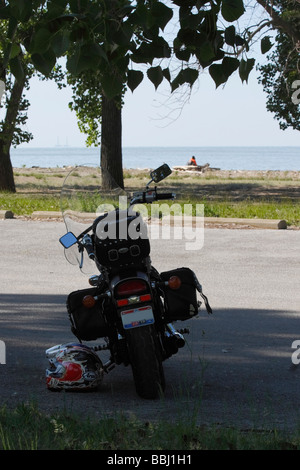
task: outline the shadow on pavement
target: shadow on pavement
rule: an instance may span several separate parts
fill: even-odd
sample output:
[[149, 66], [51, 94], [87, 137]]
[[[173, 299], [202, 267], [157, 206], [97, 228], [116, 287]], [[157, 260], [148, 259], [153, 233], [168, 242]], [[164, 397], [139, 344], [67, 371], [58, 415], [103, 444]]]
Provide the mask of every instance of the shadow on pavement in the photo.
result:
[[81, 394], [50, 393], [46, 388], [44, 374], [47, 363], [44, 352], [47, 348], [60, 343], [77, 341], [71, 332], [65, 304], [66, 296], [58, 295], [20, 295], [6, 294], [0, 296], [0, 339], [6, 344], [6, 364], [0, 365], [0, 380], [1, 402], [9, 407], [28, 400], [36, 400], [42, 409], [51, 412], [66, 409], [95, 416], [118, 412], [133, 413], [145, 419], [156, 419], [164, 416], [168, 419], [177, 419], [197, 413], [198, 421], [205, 424], [216, 423], [246, 427], [255, 425], [260, 426], [296, 427], [300, 421], [295, 403], [299, 391], [300, 368], [292, 364], [292, 342], [296, 340], [299, 329], [299, 314], [292, 311], [253, 309], [216, 309], [211, 317], [202, 311], [200, 316], [189, 321], [177, 323], [178, 328], [189, 327], [190, 333], [187, 337], [187, 345], [175, 356], [164, 362], [164, 366], [167, 386], [164, 398], [157, 401], [142, 400], [136, 395], [130, 367], [118, 366], [104, 378], [103, 385], [97, 393]]

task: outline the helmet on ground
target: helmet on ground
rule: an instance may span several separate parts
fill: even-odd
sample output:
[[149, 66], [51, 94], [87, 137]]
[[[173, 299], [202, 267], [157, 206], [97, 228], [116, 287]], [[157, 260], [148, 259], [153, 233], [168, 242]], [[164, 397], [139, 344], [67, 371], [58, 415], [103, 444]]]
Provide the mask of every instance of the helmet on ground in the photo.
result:
[[88, 390], [95, 390], [101, 384], [103, 377], [103, 365], [98, 355], [90, 348], [82, 344], [69, 343], [69, 344], [58, 345], [46, 350], [46, 356], [49, 360], [50, 366], [46, 371], [46, 383], [49, 390], [68, 390], [72, 391], [77, 390], [81, 391]]

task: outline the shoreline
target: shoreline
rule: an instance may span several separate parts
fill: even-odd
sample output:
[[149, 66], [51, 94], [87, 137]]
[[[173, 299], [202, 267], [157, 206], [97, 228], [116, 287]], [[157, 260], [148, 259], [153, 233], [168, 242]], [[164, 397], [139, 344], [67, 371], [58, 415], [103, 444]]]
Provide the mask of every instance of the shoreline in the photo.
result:
[[[214, 177], [223, 179], [245, 178], [256, 179], [287, 179], [300, 180], [300, 170], [240, 170], [234, 169], [230, 170], [214, 169], [209, 168], [202, 172], [200, 171], [181, 171], [171, 167], [173, 175], [179, 176], [183, 176], [184, 178], [191, 177], [212, 179]], [[67, 174], [70, 170], [76, 167], [76, 165], [72, 166], [67, 166], [65, 165], [61, 167], [43, 167], [39, 166], [25, 167], [13, 167], [14, 173], [23, 174], [25, 175], [29, 173], [52, 173], [63, 172]], [[154, 168], [123, 168], [124, 178], [127, 176], [128, 172], [133, 175], [148, 173]], [[92, 169], [94, 167], [88, 167]]]

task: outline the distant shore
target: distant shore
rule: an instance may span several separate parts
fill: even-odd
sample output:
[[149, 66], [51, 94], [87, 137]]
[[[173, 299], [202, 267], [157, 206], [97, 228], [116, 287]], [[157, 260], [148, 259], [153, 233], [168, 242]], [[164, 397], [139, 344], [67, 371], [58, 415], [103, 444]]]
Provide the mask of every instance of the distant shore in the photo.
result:
[[[204, 147], [198, 146], [176, 147], [122, 147], [124, 169], [155, 168], [166, 162], [169, 166], [184, 165], [194, 155], [199, 165], [209, 164], [213, 167], [223, 170], [237, 169], [262, 170], [277, 170], [281, 171], [290, 170], [300, 171], [299, 163], [300, 147], [262, 146], [241, 147], [215, 146]], [[25, 163], [28, 168], [33, 166], [54, 167], [60, 167], [64, 165], [99, 164], [100, 158], [100, 149], [94, 147], [72, 148], [57, 147], [48, 148], [20, 147], [11, 151], [11, 159], [13, 166], [20, 168]]]

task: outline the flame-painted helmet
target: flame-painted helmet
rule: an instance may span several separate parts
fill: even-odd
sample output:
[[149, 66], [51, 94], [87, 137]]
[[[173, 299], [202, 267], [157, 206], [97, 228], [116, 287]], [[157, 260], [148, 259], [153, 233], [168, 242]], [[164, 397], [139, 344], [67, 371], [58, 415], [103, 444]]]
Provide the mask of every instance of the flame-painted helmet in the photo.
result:
[[92, 349], [85, 345], [81, 344], [70, 343], [68, 344], [58, 345], [46, 350], [46, 356], [49, 360], [50, 366], [46, 371], [46, 383], [49, 390], [68, 390], [72, 391], [77, 390], [81, 391], [88, 390], [95, 390], [101, 384], [103, 377], [103, 365], [98, 355]]

